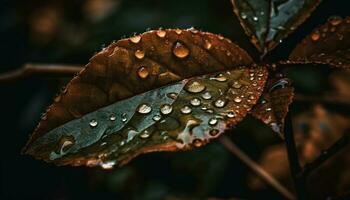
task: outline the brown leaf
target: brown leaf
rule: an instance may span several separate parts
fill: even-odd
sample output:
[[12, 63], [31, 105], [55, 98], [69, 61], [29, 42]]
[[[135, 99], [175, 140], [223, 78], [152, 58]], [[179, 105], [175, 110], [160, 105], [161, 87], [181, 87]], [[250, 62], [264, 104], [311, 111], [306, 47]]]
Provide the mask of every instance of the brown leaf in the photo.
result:
[[278, 79], [271, 79], [267, 86], [268, 89], [263, 93], [258, 104], [254, 106], [251, 112], [252, 115], [267, 125], [271, 127], [273, 131], [281, 135], [282, 136], [284, 125], [284, 120], [288, 112], [288, 106], [292, 103], [294, 94], [294, 88], [290, 86], [291, 81], [286, 78], [282, 78]]
[[264, 0], [259, 1], [255, 0], [231, 0], [235, 13], [239, 19], [242, 26], [246, 32], [251, 38], [252, 43], [257, 47], [260, 52], [266, 53], [276, 47], [280, 42], [283, 39], [297, 28], [300, 24], [304, 22], [321, 1], [321, 0]]
[[203, 33], [196, 30], [174, 30], [170, 29], [153, 31], [115, 42], [92, 58], [84, 70], [68, 84], [67, 89], [59, 96], [55, 100], [38, 126], [27, 146], [26, 152], [38, 158], [58, 164], [87, 165], [91, 166], [98, 165], [108, 168], [115, 164], [123, 165], [139, 154], [156, 151], [169, 151], [184, 150], [201, 146], [219, 135], [226, 129], [240, 121], [256, 102], [263, 90], [267, 76], [266, 67], [238, 67], [238, 66], [251, 64], [252, 60], [245, 52], [225, 38], [209, 33]]
[[339, 67], [349, 69], [350, 67], [350, 16], [343, 19], [340, 17], [331, 17], [327, 22], [327, 23], [317, 28], [300, 43], [296, 47], [292, 52], [287, 63], [308, 63], [327, 64], [335, 67]]

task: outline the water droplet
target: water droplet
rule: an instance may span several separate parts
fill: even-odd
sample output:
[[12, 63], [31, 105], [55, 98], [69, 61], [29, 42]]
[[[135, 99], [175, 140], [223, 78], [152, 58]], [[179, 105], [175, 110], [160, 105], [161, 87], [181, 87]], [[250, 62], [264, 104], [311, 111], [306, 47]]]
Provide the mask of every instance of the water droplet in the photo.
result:
[[208, 113], [212, 113], [215, 112], [211, 109], [207, 109], [206, 112]]
[[338, 16], [333, 16], [327, 20], [331, 23], [331, 25], [335, 26], [339, 25], [342, 21], [342, 18]]
[[178, 95], [178, 93], [171, 92], [173, 93], [168, 93], [167, 96], [168, 97], [172, 99], [176, 99]]
[[234, 112], [230, 111], [231, 112], [228, 112], [226, 116], [229, 118], [232, 118], [236, 116]]
[[116, 120], [116, 116], [113, 114], [111, 114], [109, 118], [111, 122], [112, 121], [115, 121]]
[[258, 17], [255, 16], [251, 19], [253, 19], [253, 21], [257, 22], [259, 20]]
[[254, 100], [256, 97], [254, 95], [250, 95], [249, 98], [250, 100]]
[[208, 90], [207, 92], [206, 92], [201, 95], [203, 99], [204, 99], [208, 100], [212, 98], [212, 96]]
[[212, 126], [216, 125], [218, 123], [218, 119], [216, 118], [210, 118], [208, 124]]
[[140, 135], [139, 134], [140, 138], [144, 139], [149, 138], [151, 134], [150, 133], [148, 130], [143, 130], [145, 131], [142, 131]]
[[158, 30], [156, 33], [158, 37], [163, 38], [166, 36], [166, 31], [162, 30]]
[[101, 163], [101, 165], [100, 166], [104, 169], [112, 169], [116, 163], [116, 161], [110, 161], [106, 162]]
[[149, 72], [146, 67], [143, 66], [139, 68], [137, 74], [138, 72], [138, 76], [143, 79], [147, 78], [149, 76]]
[[57, 152], [59, 154], [66, 153], [75, 143], [74, 137], [72, 136], [62, 136], [60, 139], [59, 144], [59, 148]]
[[188, 114], [192, 112], [192, 110], [189, 106], [185, 106], [183, 107], [182, 107], [180, 111], [181, 111], [182, 114]]
[[201, 92], [206, 89], [205, 85], [200, 82], [196, 80], [192, 81], [190, 81], [190, 82], [186, 84], [185, 89], [187, 91], [193, 93], [197, 93]]
[[94, 119], [92, 119], [92, 121], [91, 119], [89, 123], [90, 127], [92, 127], [93, 128], [97, 126], [98, 124], [98, 122]]
[[246, 13], [242, 12], [241, 14], [241, 18], [244, 19], [248, 18], [247, 17]]
[[202, 140], [198, 139], [196, 139], [193, 141], [193, 145], [198, 148], [199, 147], [203, 146], [203, 144]]
[[193, 98], [190, 102], [191, 105], [194, 106], [199, 106], [201, 104], [201, 100], [198, 98]]
[[122, 122], [126, 122], [127, 120], [127, 114], [125, 113], [124, 112], [121, 116], [121, 120]]
[[125, 145], [125, 141], [124, 140], [120, 142], [120, 146], [124, 146]]
[[141, 38], [141, 36], [140, 35], [136, 35], [128, 39], [131, 41], [131, 42], [136, 44], [140, 42]]
[[209, 132], [210, 135], [213, 136], [214, 136], [218, 135], [219, 131], [218, 129], [211, 129]]
[[141, 114], [147, 114], [151, 112], [152, 110], [152, 109], [148, 104], [144, 103], [144, 104], [139, 105], [137, 109], [137, 112]]
[[161, 118], [161, 116], [159, 115], [154, 115], [152, 119], [155, 121], [159, 121]]
[[214, 80], [219, 82], [223, 82], [227, 81], [227, 77], [226, 77], [222, 74], [218, 74], [217, 76], [209, 78], [211, 79], [209, 80]]
[[214, 103], [215, 107], [221, 108], [225, 106], [226, 102], [225, 100], [221, 99], [217, 99]]
[[188, 48], [183, 45], [182, 43], [178, 42], [177, 41], [173, 49], [173, 53], [176, 57], [180, 58], [184, 58], [188, 56], [190, 52]]
[[170, 114], [172, 111], [172, 106], [168, 104], [163, 104], [162, 106], [161, 104], [160, 111], [161, 113], [165, 115]]
[[239, 97], [235, 97], [234, 100], [234, 102], [238, 103], [242, 102], [242, 99]]
[[315, 41], [319, 40], [320, 36], [320, 34], [316, 31], [317, 32], [313, 32], [311, 35], [311, 39], [314, 41]]
[[207, 40], [205, 40], [205, 47], [204, 45], [205, 49], [210, 50], [212, 48], [212, 44]]
[[233, 85], [232, 86], [237, 89], [241, 88], [242, 86], [238, 81], [234, 81]]
[[141, 50], [136, 50], [135, 53], [135, 57], [139, 59], [143, 59], [145, 55], [145, 52]]
[[175, 30], [176, 34], [180, 35], [182, 32], [182, 30], [181, 29], [177, 29]]
[[268, 107], [269, 108], [266, 108], [267, 113], [268, 112], [272, 111], [272, 108]]

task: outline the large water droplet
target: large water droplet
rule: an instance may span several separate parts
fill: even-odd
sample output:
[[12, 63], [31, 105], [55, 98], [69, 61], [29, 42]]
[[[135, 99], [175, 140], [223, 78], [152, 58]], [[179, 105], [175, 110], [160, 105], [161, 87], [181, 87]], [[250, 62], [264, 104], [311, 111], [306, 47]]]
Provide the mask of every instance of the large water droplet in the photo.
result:
[[162, 30], [158, 30], [156, 33], [158, 37], [163, 38], [166, 36], [166, 31]]
[[141, 36], [140, 35], [136, 35], [128, 39], [131, 41], [131, 42], [136, 44], [140, 42], [141, 38]]
[[224, 99], [217, 99], [214, 103], [215, 107], [221, 108], [225, 106], [226, 102]]
[[179, 42], [176, 42], [176, 43], [173, 49], [173, 53], [176, 57], [180, 58], [184, 58], [188, 56], [190, 52], [188, 48], [186, 46]]
[[199, 106], [201, 104], [201, 100], [198, 98], [193, 98], [190, 102], [191, 105], [194, 106]]
[[185, 89], [187, 91], [193, 93], [197, 93], [201, 92], [206, 89], [205, 85], [200, 82], [201, 81], [193, 80], [195, 81], [190, 81], [190, 82], [186, 84]]
[[145, 52], [141, 50], [136, 50], [135, 53], [135, 57], [139, 59], [143, 59], [145, 55]]
[[208, 122], [209, 125], [213, 126], [217, 124], [218, 123], [218, 119], [216, 118], [210, 118]]
[[251, 19], [253, 19], [253, 21], [257, 22], [259, 20], [257, 16], [255, 16]]
[[139, 68], [137, 74], [138, 72], [138, 76], [143, 79], [147, 78], [149, 76], [149, 72], [146, 67], [143, 66]]
[[192, 109], [188, 106], [183, 106], [180, 110], [182, 114], [188, 114], [192, 112]]
[[98, 122], [94, 119], [92, 119], [92, 121], [91, 119], [89, 123], [90, 127], [92, 127], [93, 128], [97, 126], [98, 124]]
[[147, 114], [151, 112], [152, 110], [153, 109], [149, 106], [150, 105], [145, 103], [140, 105], [139, 105], [137, 109], [137, 112], [141, 114]]
[[161, 113], [165, 115], [170, 114], [172, 111], [172, 106], [168, 104], [163, 104], [162, 106], [161, 104], [160, 111]]
[[206, 92], [201, 95], [203, 99], [204, 99], [208, 100], [212, 98], [212, 96], [208, 90], [207, 92]]

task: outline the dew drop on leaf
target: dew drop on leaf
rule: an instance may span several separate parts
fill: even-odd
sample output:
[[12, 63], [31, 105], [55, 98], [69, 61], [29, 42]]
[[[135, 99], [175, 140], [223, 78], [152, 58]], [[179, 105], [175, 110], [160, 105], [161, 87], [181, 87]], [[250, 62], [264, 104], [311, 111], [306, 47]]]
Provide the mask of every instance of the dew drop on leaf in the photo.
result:
[[205, 40], [205, 47], [204, 45], [205, 49], [210, 50], [212, 48], [212, 44], [209, 42], [211, 41]]
[[212, 98], [212, 96], [210, 92], [208, 91], [206, 92], [201, 95], [203, 99], [208, 100]]
[[141, 36], [140, 35], [136, 35], [128, 39], [131, 41], [131, 42], [136, 44], [140, 42], [141, 38]]
[[180, 42], [176, 42], [176, 43], [173, 48], [173, 54], [177, 57], [182, 59], [183, 58], [187, 57], [189, 55], [190, 51], [188, 48], [181, 43]]
[[166, 31], [162, 30], [158, 30], [156, 33], [158, 37], [163, 38], [166, 36]]
[[198, 148], [199, 147], [203, 146], [203, 144], [202, 140], [198, 139], [196, 139], [193, 141], [193, 145]]
[[152, 110], [152, 109], [149, 104], [144, 103], [144, 104], [139, 105], [137, 109], [137, 112], [141, 114], [147, 114], [151, 112]]
[[116, 116], [113, 114], [111, 114], [109, 118], [111, 122], [112, 121], [115, 121], [116, 120]]
[[236, 116], [234, 112], [230, 111], [231, 112], [228, 112], [226, 116], [230, 118], [232, 118]]
[[238, 103], [242, 102], [242, 99], [239, 97], [235, 97], [234, 100], [234, 102]]
[[192, 112], [192, 109], [188, 106], [183, 106], [180, 111], [181, 111], [182, 114], [188, 114]]
[[163, 104], [162, 106], [161, 104], [160, 111], [160, 112], [164, 115], [170, 114], [172, 111], [172, 106], [168, 104]]
[[139, 68], [137, 74], [138, 72], [138, 76], [143, 79], [147, 78], [149, 76], [149, 72], [146, 67], [143, 66]]
[[213, 136], [214, 136], [218, 135], [219, 131], [218, 129], [211, 129], [209, 132], [210, 135]]
[[201, 105], [201, 100], [198, 98], [193, 98], [190, 102], [191, 105], [193, 106], [197, 106]]
[[218, 123], [218, 119], [216, 118], [210, 118], [208, 124], [212, 126], [216, 125]]
[[215, 107], [220, 108], [224, 107], [226, 103], [226, 101], [222, 99], [217, 99], [214, 103]]
[[127, 114], [125, 113], [124, 112], [121, 116], [121, 120], [122, 122], [126, 122], [127, 120]]
[[159, 121], [161, 118], [161, 116], [159, 115], [154, 115], [152, 119], [155, 121]]
[[139, 136], [141, 137], [139, 138], [145, 139], [150, 137], [150, 132], [148, 130], [144, 130], [144, 132], [143, 130]]
[[145, 52], [141, 50], [136, 50], [135, 53], [135, 57], [139, 59], [143, 59], [145, 55]]
[[190, 81], [190, 82], [186, 84], [185, 89], [187, 91], [191, 93], [197, 93], [201, 92], [206, 89], [205, 85], [200, 82], [196, 80], [192, 81]]
[[97, 126], [98, 124], [98, 122], [94, 119], [92, 119], [92, 121], [91, 119], [89, 123], [90, 127], [92, 127], [93, 128]]

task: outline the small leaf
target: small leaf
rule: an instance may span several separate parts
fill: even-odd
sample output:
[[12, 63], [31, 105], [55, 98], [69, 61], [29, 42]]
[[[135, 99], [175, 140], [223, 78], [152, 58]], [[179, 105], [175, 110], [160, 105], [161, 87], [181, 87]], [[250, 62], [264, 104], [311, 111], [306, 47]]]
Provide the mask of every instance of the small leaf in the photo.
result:
[[308, 63], [327, 64], [335, 67], [339, 67], [349, 69], [350, 67], [350, 17], [343, 19], [340, 17], [335, 16], [330, 18], [327, 23], [317, 28], [299, 44], [296, 47], [292, 52], [287, 63]]
[[196, 30], [181, 30], [177, 29], [152, 31], [114, 43], [93, 57], [83, 71], [69, 83], [67, 87], [49, 108], [46, 114], [37, 127], [25, 150], [29, 154], [41, 159], [61, 165], [69, 164], [94, 166], [99, 165], [105, 168], [110, 168], [116, 165], [123, 165], [139, 154], [157, 151], [168, 151], [185, 150], [204, 145], [211, 139], [217, 137], [226, 129], [242, 120], [255, 103], [261, 94], [268, 76], [266, 67], [238, 67], [242, 65], [252, 64], [252, 60], [245, 52], [225, 38], [213, 34], [200, 32]]
[[285, 37], [296, 29], [299, 25], [305, 21], [321, 1], [322, 0], [231, 0], [234, 10], [247, 34], [251, 39], [252, 43], [257, 47], [259, 51], [266, 53], [276, 47], [280, 41], [282, 41]]
[[286, 78], [276, 79], [270, 80], [267, 86], [268, 90], [263, 93], [257, 105], [254, 106], [251, 112], [252, 115], [267, 125], [271, 127], [273, 131], [277, 133], [283, 137], [284, 120], [288, 112], [288, 106], [292, 103], [294, 94], [294, 89], [291, 85], [291, 81]]

